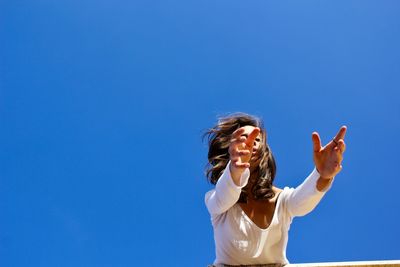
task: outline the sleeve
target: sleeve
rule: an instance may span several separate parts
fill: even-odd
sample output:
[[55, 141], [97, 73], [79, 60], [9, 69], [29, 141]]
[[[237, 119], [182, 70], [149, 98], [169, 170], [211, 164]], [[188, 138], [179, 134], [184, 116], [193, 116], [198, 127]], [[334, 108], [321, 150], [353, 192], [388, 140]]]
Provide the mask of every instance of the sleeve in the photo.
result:
[[214, 216], [221, 214], [225, 212], [235, 204], [238, 200], [240, 196], [241, 190], [247, 184], [250, 174], [250, 172], [248, 168], [244, 171], [240, 179], [240, 184], [238, 187], [233, 181], [230, 172], [230, 162], [229, 162], [223, 173], [217, 182], [215, 189], [212, 190], [206, 193], [205, 198], [205, 203], [210, 214]]
[[325, 194], [330, 188], [330, 186], [322, 192], [317, 189], [316, 185], [320, 175], [315, 167], [311, 174], [306, 178], [302, 184], [295, 188], [290, 188], [286, 194], [285, 203], [287, 210], [292, 217], [297, 216], [303, 216], [307, 214], [313, 210], [317, 205]]

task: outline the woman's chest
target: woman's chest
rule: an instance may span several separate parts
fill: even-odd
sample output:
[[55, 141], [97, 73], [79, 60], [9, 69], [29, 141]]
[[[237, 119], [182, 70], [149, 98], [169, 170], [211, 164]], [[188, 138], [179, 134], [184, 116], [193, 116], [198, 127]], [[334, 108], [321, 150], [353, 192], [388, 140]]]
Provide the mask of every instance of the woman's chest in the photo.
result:
[[256, 204], [239, 204], [240, 208], [246, 217], [258, 227], [262, 229], [267, 229], [271, 224], [272, 223], [275, 212], [276, 206], [275, 208], [275, 203], [271, 203], [267, 202], [266, 203]]
[[259, 257], [264, 252], [265, 255], [269, 255], [268, 251], [275, 247], [282, 241], [283, 225], [277, 217], [273, 217], [269, 225], [266, 229], [261, 228], [254, 223], [245, 213], [238, 204], [237, 204], [226, 213], [224, 218], [216, 226], [216, 235], [215, 235], [217, 246], [220, 244], [226, 249], [234, 254], [239, 253], [243, 258], [246, 255], [251, 258]]

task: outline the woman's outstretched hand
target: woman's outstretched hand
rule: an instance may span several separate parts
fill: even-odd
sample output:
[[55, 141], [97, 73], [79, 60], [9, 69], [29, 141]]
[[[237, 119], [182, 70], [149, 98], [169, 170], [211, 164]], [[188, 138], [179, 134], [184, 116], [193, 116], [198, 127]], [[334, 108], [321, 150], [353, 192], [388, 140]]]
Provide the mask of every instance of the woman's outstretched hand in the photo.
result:
[[337, 134], [328, 144], [323, 147], [321, 145], [321, 140], [317, 132], [313, 132], [312, 137], [313, 144], [314, 150], [314, 162], [317, 170], [321, 176], [321, 178], [328, 179], [332, 178], [341, 171], [342, 167], [343, 154], [346, 148], [344, 140], [347, 128], [346, 126], [342, 126]]
[[243, 173], [245, 169], [250, 167], [250, 159], [252, 158], [254, 142], [261, 130], [257, 127], [255, 127], [248, 133], [244, 126], [235, 131], [232, 135], [230, 144], [229, 149], [229, 153], [231, 162], [230, 169], [231, 175], [236, 185], [240, 185], [240, 177], [242, 173]]

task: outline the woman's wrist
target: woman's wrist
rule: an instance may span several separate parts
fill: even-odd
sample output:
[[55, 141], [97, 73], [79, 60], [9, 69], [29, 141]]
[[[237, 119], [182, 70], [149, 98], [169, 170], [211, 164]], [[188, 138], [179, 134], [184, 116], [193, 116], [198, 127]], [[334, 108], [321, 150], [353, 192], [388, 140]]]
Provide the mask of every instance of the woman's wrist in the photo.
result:
[[327, 180], [331, 180], [335, 177], [333, 176], [329, 176], [321, 173], [318, 169], [319, 168], [315, 166], [315, 168], [319, 175], [321, 179]]
[[244, 171], [245, 170], [243, 170], [235, 167], [231, 164], [229, 164], [229, 169], [231, 176], [233, 180], [236, 185], [240, 185], [240, 178]]
[[316, 186], [317, 190], [321, 192], [325, 192], [330, 186], [333, 180], [333, 176], [332, 178], [327, 178], [320, 176], [318, 180], [317, 181]]

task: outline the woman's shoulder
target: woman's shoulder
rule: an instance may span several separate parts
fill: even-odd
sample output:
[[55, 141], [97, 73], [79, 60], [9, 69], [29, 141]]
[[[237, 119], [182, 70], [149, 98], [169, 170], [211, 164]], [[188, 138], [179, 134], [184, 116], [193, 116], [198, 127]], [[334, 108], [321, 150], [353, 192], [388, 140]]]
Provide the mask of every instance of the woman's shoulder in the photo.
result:
[[283, 190], [283, 189], [273, 186], [272, 185], [272, 189], [275, 194], [276, 195], [282, 192]]
[[274, 203], [278, 198], [278, 197], [283, 190], [283, 189], [273, 186], [272, 185], [272, 189], [274, 193], [274, 198], [273, 196], [272, 200]]

